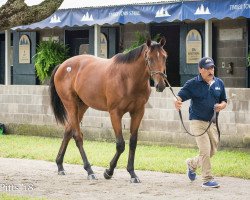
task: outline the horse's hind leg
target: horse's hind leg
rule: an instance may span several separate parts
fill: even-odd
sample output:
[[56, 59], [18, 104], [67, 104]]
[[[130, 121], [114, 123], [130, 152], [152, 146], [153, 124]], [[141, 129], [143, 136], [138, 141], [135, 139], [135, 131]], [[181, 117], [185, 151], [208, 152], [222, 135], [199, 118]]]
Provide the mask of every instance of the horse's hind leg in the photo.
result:
[[[71, 138], [72, 138], [76, 131], [73, 127], [72, 129], [72, 123], [69, 123], [69, 121], [67, 121], [65, 126], [65, 130], [63, 140], [57, 156], [56, 161], [58, 168], [58, 174], [61, 175], [65, 175], [65, 173], [63, 165], [64, 156], [69, 142]], [[82, 118], [84, 113], [87, 109], [89, 107], [80, 106], [81, 103], [78, 103], [78, 108], [76, 114], [78, 114], [78, 118], [74, 117], [75, 118], [80, 122]], [[75, 106], [71, 106], [71, 108], [76, 106], [74, 105]]]
[[83, 146], [83, 135], [80, 130], [80, 122], [84, 114], [88, 108], [88, 106], [87, 106], [77, 98], [71, 97], [72, 98], [68, 97], [70, 99], [64, 101], [64, 105], [67, 111], [67, 119], [68, 119], [65, 130], [64, 138], [60, 149], [56, 160], [58, 167], [58, 173], [60, 174], [64, 174], [64, 170], [62, 164], [64, 155], [66, 151], [67, 146], [70, 139], [73, 135], [73, 137], [81, 155], [84, 165], [84, 169], [87, 171], [88, 175], [88, 179], [96, 179], [96, 178], [91, 168], [91, 166], [88, 160], [85, 152]]
[[73, 133], [71, 129], [65, 128], [65, 131], [63, 140], [57, 156], [56, 161], [58, 168], [58, 174], [61, 175], [65, 175], [65, 172], [63, 166], [63, 161], [64, 157], [69, 141], [72, 137]]
[[104, 176], [106, 179], [110, 179], [112, 176], [114, 172], [114, 170], [117, 164], [119, 158], [122, 153], [124, 152], [125, 148], [125, 142], [123, 138], [122, 133], [121, 121], [122, 115], [117, 112], [118, 111], [112, 111], [114, 112], [110, 112], [110, 115], [113, 128], [115, 133], [116, 139], [116, 153], [112, 160], [111, 160], [110, 164], [110, 168], [105, 170], [104, 175]]
[[84, 164], [84, 169], [87, 171], [88, 175], [88, 179], [97, 179], [95, 175], [87, 158], [87, 156], [83, 147], [83, 135], [80, 129], [80, 122], [84, 114], [88, 108], [89, 107], [85, 104], [81, 102], [78, 102], [78, 116], [74, 115], [74, 112], [73, 115], [75, 117], [77, 117], [77, 123], [74, 124], [75, 130], [73, 137], [75, 141], [76, 145], [78, 148]]
[[129, 147], [129, 154], [127, 167], [127, 171], [130, 173], [131, 177], [131, 183], [140, 183], [140, 181], [134, 171], [134, 162], [135, 154], [137, 143], [138, 132], [139, 126], [141, 122], [142, 118], [144, 114], [144, 108], [137, 111], [138, 112], [130, 113], [131, 117], [131, 121], [130, 130], [131, 133]]

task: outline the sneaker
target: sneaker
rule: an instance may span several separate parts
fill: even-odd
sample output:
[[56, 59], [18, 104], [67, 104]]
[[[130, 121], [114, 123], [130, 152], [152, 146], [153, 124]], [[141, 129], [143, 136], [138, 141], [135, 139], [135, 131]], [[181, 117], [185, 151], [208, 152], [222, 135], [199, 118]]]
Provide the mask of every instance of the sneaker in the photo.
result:
[[221, 186], [216, 182], [214, 181], [209, 181], [204, 183], [203, 182], [202, 187], [211, 188], [217, 188]]
[[190, 180], [190, 181], [194, 181], [196, 179], [196, 175], [195, 171], [192, 170], [189, 165], [187, 161], [187, 175]]

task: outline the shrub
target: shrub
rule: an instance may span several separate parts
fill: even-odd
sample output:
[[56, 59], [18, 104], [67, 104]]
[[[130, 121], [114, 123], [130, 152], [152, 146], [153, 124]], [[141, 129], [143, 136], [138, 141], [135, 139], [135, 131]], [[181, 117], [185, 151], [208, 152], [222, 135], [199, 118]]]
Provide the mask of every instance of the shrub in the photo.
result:
[[57, 65], [61, 63], [68, 58], [69, 48], [64, 44], [57, 41], [55, 41], [50, 38], [48, 41], [41, 41], [38, 46], [37, 48], [37, 52], [35, 55], [35, 67], [37, 74], [38, 77], [41, 83], [44, 83], [50, 77], [53, 70]]
[[[136, 38], [135, 42], [133, 42], [129, 48], [125, 49], [123, 53], [126, 53], [140, 46], [145, 43], [148, 37], [149, 37], [149, 33], [147, 32], [142, 33], [138, 31], [136, 31], [135, 34], [135, 38]], [[154, 38], [153, 36], [153, 40], [156, 41], [160, 38], [160, 34], [157, 34], [157, 36], [156, 34]]]

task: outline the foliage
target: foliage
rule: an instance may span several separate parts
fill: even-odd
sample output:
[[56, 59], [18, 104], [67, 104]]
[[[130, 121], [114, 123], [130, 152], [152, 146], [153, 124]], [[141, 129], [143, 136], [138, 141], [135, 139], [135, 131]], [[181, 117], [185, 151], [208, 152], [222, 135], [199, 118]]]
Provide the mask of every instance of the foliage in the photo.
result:
[[[172, 146], [168, 146], [144, 145], [138, 144], [136, 154], [135, 165], [135, 169], [140, 170], [148, 170], [172, 173], [186, 173], [186, 166], [185, 161], [187, 158], [196, 156], [198, 152], [198, 149], [184, 148], [180, 148]], [[61, 139], [57, 138], [36, 137], [16, 135], [0, 135], [0, 147], [1, 145], [0, 157], [22, 158], [31, 159], [45, 160], [54, 162], [61, 143]], [[217, 176], [229, 176], [250, 179], [250, 154], [247, 152], [236, 150], [232, 151], [230, 150], [221, 150], [212, 158], [213, 174]], [[96, 166], [107, 167], [115, 152], [115, 143], [87, 141], [85, 139], [84, 143], [84, 147], [91, 163]], [[83, 164], [77, 147], [75, 146], [75, 142], [71, 140], [68, 147], [67, 152], [64, 159], [66, 163], [77, 164]], [[120, 168], [126, 168], [128, 153], [128, 144], [126, 144], [125, 152], [120, 157], [117, 167]]]
[[45, 200], [45, 198], [34, 198], [25, 196], [21, 196], [13, 195], [3, 193], [1, 194], [0, 192], [0, 199], [3, 200]]
[[[145, 43], [147, 39], [149, 36], [148, 32], [146, 32], [142, 33], [138, 31], [136, 31], [135, 34], [136, 41], [132, 43], [132, 44], [129, 48], [125, 49], [123, 53], [126, 53], [140, 46]], [[157, 34], [156, 36], [151, 39], [155, 41], [156, 41], [160, 38], [160, 34]]]
[[62, 43], [55, 41], [50, 38], [48, 41], [41, 41], [38, 46], [37, 48], [37, 52], [34, 57], [35, 57], [35, 67], [37, 74], [38, 77], [41, 82], [44, 83], [44, 81], [50, 77], [53, 70], [57, 65], [61, 63], [66, 59], [68, 58], [68, 56], [69, 48], [65, 45]]

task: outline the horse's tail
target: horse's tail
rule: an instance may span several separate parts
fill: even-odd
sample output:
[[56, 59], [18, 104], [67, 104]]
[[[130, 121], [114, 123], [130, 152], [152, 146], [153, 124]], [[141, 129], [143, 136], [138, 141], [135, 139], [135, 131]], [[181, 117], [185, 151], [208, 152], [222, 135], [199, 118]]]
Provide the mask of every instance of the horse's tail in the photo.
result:
[[57, 122], [58, 122], [64, 125], [67, 120], [67, 114], [64, 106], [56, 90], [54, 81], [54, 77], [56, 72], [60, 65], [59, 65], [57, 66], [56, 66], [52, 73], [50, 80], [49, 90], [50, 96], [50, 103], [55, 117]]

